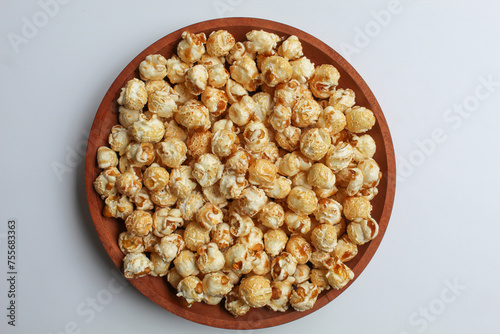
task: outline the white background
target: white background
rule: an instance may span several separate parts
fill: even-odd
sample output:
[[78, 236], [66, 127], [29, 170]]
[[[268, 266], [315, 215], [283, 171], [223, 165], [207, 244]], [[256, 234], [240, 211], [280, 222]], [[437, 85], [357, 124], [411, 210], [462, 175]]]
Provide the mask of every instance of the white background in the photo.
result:
[[[498, 240], [500, 234], [499, 207], [499, 179], [500, 153], [497, 134], [500, 130], [500, 44], [498, 38], [500, 5], [499, 1], [402, 1], [383, 23], [376, 13], [389, 10], [389, 1], [251, 1], [232, 0], [188, 1], [68, 1], [51, 9], [57, 12], [44, 23], [41, 4], [34, 1], [3, 0], [0, 4], [0, 102], [0, 222], [1, 256], [0, 333], [61, 333], [122, 333], [157, 332], [180, 333], [227, 333], [231, 331], [204, 327], [172, 315], [150, 301], [128, 284], [123, 290], [116, 284], [111, 295], [109, 284], [117, 282], [112, 273], [115, 268], [100, 244], [89, 214], [84, 187], [84, 162], [85, 138], [101, 99], [120, 71], [142, 50], [163, 36], [186, 25], [213, 18], [235, 16], [259, 17], [292, 25], [317, 37], [344, 55], [368, 83], [381, 105], [392, 132], [399, 169], [396, 198], [392, 218], [380, 248], [360, 278], [336, 300], [313, 314], [287, 325], [255, 332], [264, 333], [334, 332], [339, 333], [498, 333], [500, 308]], [[16, 328], [6, 325], [6, 233], [8, 218], [18, 219], [18, 309]], [[93, 315], [89, 303], [98, 296], [112, 296], [97, 305]], [[37, 31], [22, 30], [26, 22], [38, 22]], [[62, 176], [53, 169], [59, 163], [69, 167]], [[10, 41], [15, 35], [24, 39], [20, 45]], [[462, 114], [456, 112], [461, 105], [465, 105]], [[485, 87], [484, 81], [494, 82]]]

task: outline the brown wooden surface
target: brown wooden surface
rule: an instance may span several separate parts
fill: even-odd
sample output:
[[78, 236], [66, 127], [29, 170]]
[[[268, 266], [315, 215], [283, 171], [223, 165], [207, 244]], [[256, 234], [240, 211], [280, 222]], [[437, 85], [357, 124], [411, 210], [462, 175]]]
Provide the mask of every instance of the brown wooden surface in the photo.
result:
[[243, 316], [234, 319], [221, 305], [213, 307], [199, 302], [188, 309], [180, 298], [176, 297], [173, 289], [163, 278], [145, 277], [129, 281], [147, 297], [165, 309], [183, 318], [209, 326], [232, 329], [253, 329], [269, 327], [287, 323], [305, 316], [327, 304], [345, 291], [358, 278], [373, 256], [384, 236], [390, 217], [394, 200], [396, 175], [394, 151], [391, 136], [383, 113], [375, 97], [365, 82], [350, 64], [329, 46], [309, 34], [287, 25], [267, 20], [251, 18], [226, 18], [207, 21], [191, 25], [173, 32], [151, 45], [136, 57], [120, 74], [110, 87], [97, 112], [93, 123], [88, 143], [85, 164], [85, 179], [87, 195], [92, 218], [98, 234], [107, 252], [119, 270], [124, 256], [118, 248], [117, 239], [120, 232], [125, 230], [123, 221], [116, 219], [109, 219], [102, 216], [103, 201], [94, 190], [92, 184], [100, 171], [96, 162], [97, 148], [106, 144], [111, 127], [118, 123], [116, 99], [119, 95], [120, 90], [129, 79], [138, 76], [138, 65], [149, 54], [160, 53], [168, 59], [175, 50], [183, 31], [189, 30], [195, 33], [205, 32], [207, 37], [212, 30], [225, 29], [232, 33], [237, 40], [244, 40], [247, 32], [256, 29], [262, 29], [283, 36], [296, 35], [302, 43], [305, 54], [316, 66], [325, 63], [333, 64], [341, 74], [339, 88], [351, 88], [356, 94], [356, 104], [371, 109], [375, 114], [377, 122], [373, 129], [368, 132], [377, 142], [377, 151], [374, 158], [379, 164], [384, 176], [379, 185], [379, 193], [372, 202], [374, 208], [372, 214], [373, 218], [379, 223], [380, 230], [376, 239], [360, 247], [358, 255], [346, 264], [355, 272], [355, 278], [342, 291], [331, 290], [320, 295], [314, 308], [305, 312], [298, 312], [291, 309], [284, 313], [274, 312], [268, 309], [253, 309]]

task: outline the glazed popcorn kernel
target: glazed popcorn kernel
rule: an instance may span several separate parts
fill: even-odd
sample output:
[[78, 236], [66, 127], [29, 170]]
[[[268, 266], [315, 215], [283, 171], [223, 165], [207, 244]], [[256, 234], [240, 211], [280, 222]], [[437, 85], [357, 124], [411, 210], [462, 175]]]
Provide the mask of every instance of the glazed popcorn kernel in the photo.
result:
[[371, 216], [371, 201], [378, 193], [377, 187], [382, 177], [381, 168], [373, 158], [376, 151], [375, 139], [366, 132], [374, 127], [376, 120], [372, 111], [356, 103], [355, 92], [348, 87], [338, 88], [340, 73], [332, 64], [313, 64], [297, 36], [281, 36], [261, 30], [250, 31], [238, 42], [227, 29], [206, 33], [184, 31], [173, 54], [150, 54], [138, 66], [137, 77], [125, 82], [117, 100], [117, 123], [110, 131], [107, 146], [98, 147], [96, 158], [100, 171], [93, 183], [96, 192], [104, 201], [103, 217], [123, 219], [126, 230], [118, 235], [118, 246], [125, 255], [123, 270], [127, 278], [144, 276], [165, 277], [189, 306], [197, 301], [214, 306], [224, 301], [225, 309], [235, 316], [242, 316], [252, 308], [267, 306], [270, 310], [284, 312], [290, 309], [305, 311], [312, 308], [320, 292], [331, 288], [342, 289], [353, 277], [353, 272], [343, 263], [353, 259], [358, 252], [358, 247], [374, 239], [378, 233], [378, 224]]
[[162, 55], [158, 54], [154, 54], [152, 55], [148, 55], [145, 60], [141, 62], [139, 66], [140, 76], [142, 80], [160, 80], [164, 78], [167, 74], [166, 64], [167, 60]]
[[140, 110], [146, 105], [147, 101], [147, 94], [144, 82], [136, 78], [135, 78], [128, 81], [126, 85], [122, 88], [121, 93], [117, 101], [119, 105], [123, 105], [125, 108], [133, 110]]

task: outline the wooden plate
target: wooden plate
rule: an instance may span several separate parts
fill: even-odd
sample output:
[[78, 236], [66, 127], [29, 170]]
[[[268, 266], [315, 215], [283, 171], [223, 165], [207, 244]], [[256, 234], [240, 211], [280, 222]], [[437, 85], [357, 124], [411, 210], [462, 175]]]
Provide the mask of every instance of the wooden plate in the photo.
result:
[[133, 285], [147, 297], [165, 309], [183, 318], [205, 325], [230, 329], [253, 329], [269, 327], [287, 323], [305, 316], [324, 306], [345, 291], [362, 272], [375, 253], [386, 231], [393, 204], [395, 189], [395, 160], [391, 136], [385, 119], [381, 109], [373, 94], [365, 82], [349, 63], [330, 47], [316, 38], [302, 31], [287, 25], [262, 19], [248, 18], [226, 18], [207, 21], [191, 25], [173, 32], [151, 45], [130, 62], [113, 83], [104, 98], [96, 114], [91, 130], [86, 153], [85, 178], [88, 201], [92, 218], [99, 236], [107, 252], [117, 267], [121, 270], [123, 256], [117, 244], [118, 234], [125, 230], [123, 221], [103, 217], [102, 212], [104, 203], [94, 189], [92, 184], [100, 171], [96, 162], [97, 148], [106, 144], [111, 127], [118, 123], [117, 112], [118, 107], [116, 102], [121, 89], [128, 80], [138, 76], [138, 65], [149, 54], [159, 53], [168, 58], [175, 51], [182, 32], [188, 30], [195, 33], [204, 32], [207, 36], [214, 30], [225, 29], [232, 33], [237, 40], [244, 40], [247, 32], [258, 28], [283, 36], [296, 35], [303, 45], [304, 53], [317, 66], [321, 64], [333, 64], [339, 71], [341, 75], [339, 87], [353, 89], [356, 95], [356, 104], [372, 109], [378, 122], [369, 133], [377, 142], [377, 151], [374, 158], [380, 165], [383, 177], [378, 188], [379, 193], [372, 202], [374, 208], [372, 214], [373, 218], [379, 223], [380, 229], [376, 239], [360, 247], [358, 255], [346, 264], [355, 272], [355, 279], [342, 289], [323, 292], [312, 309], [305, 312], [298, 312], [291, 309], [284, 313], [274, 312], [266, 308], [250, 310], [245, 316], [235, 318], [224, 309], [223, 305], [211, 306], [201, 303], [197, 303], [188, 309], [182, 300], [175, 296], [175, 290], [162, 278], [146, 277], [129, 280]]

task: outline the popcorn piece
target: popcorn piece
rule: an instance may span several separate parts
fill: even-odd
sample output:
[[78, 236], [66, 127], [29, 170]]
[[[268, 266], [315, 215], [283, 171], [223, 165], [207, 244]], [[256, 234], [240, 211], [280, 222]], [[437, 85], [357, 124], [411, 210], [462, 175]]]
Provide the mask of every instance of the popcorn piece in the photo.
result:
[[230, 232], [230, 228], [229, 224], [222, 222], [218, 224], [211, 230], [211, 241], [217, 244], [218, 248], [220, 249], [224, 249], [229, 247], [233, 245], [234, 244], [234, 240], [232, 235]]
[[265, 250], [269, 255], [274, 257], [278, 255], [285, 249], [288, 238], [285, 232], [279, 228], [271, 229], [267, 231], [264, 235], [264, 246]]
[[104, 169], [108, 168], [109, 167], [116, 167], [118, 164], [118, 158], [115, 152], [109, 148], [105, 146], [102, 146], [98, 148], [97, 153], [97, 161], [99, 168]]
[[218, 117], [226, 111], [228, 103], [228, 99], [227, 95], [224, 90], [219, 89], [208, 86], [201, 94], [201, 100], [208, 109], [211, 116]]
[[206, 41], [206, 37], [204, 33], [194, 34], [188, 31], [184, 31], [181, 36], [182, 38], [177, 47], [177, 53], [181, 60], [187, 63], [192, 63], [198, 61], [205, 52], [205, 48], [204, 44]]
[[185, 243], [182, 237], [179, 234], [173, 233], [163, 237], [162, 237], [160, 242], [154, 246], [154, 250], [164, 261], [169, 263], [175, 259], [185, 247]]
[[351, 143], [353, 147], [354, 151], [354, 156], [353, 160], [356, 162], [359, 162], [365, 159], [372, 158], [376, 151], [376, 144], [372, 137], [367, 134], [365, 134], [359, 137], [354, 134]]
[[229, 103], [232, 104], [239, 102], [244, 96], [248, 96], [248, 93], [243, 86], [231, 79], [228, 79], [226, 82], [225, 92], [227, 93]]
[[197, 251], [198, 255], [198, 258], [196, 262], [200, 272], [204, 274], [216, 272], [220, 270], [224, 267], [225, 261], [224, 254], [220, 251], [215, 243], [211, 242], [210, 243], [200, 246]]
[[[160, 79], [158, 80], [149, 80], [145, 83], [145, 87], [148, 97], [157, 91], [163, 91], [168, 92], [170, 87], [169, 83], [164, 80]], [[150, 106], [148, 104], [148, 110]], [[120, 107], [123, 108], [125, 107]]]
[[153, 113], [161, 117], [168, 118], [172, 118], [174, 113], [178, 109], [177, 103], [179, 96], [172, 88], [167, 86], [164, 90], [158, 90], [148, 95], [148, 110]]
[[217, 64], [212, 66], [207, 69], [208, 75], [208, 84], [213, 87], [216, 88], [223, 88], [226, 84], [229, 78], [229, 73], [223, 64]]
[[322, 107], [312, 98], [301, 98], [295, 105], [292, 110], [292, 124], [299, 127], [306, 127], [315, 124], [322, 112]]
[[337, 181], [339, 185], [346, 188], [346, 192], [348, 196], [352, 196], [358, 193], [361, 188], [362, 188], [364, 180], [364, 176], [362, 172], [359, 168], [343, 168], [337, 175]]
[[261, 65], [262, 79], [268, 86], [273, 87], [280, 83], [285, 82], [290, 80], [292, 75], [292, 67], [286, 58], [278, 56], [271, 56], [264, 59]]
[[277, 131], [279, 132], [283, 131], [290, 126], [291, 123], [292, 111], [290, 107], [280, 104], [276, 104], [273, 109], [273, 110], [268, 119], [269, 124]]
[[152, 252], [150, 256], [152, 264], [154, 269], [149, 273], [150, 276], [157, 277], [162, 277], [167, 275], [170, 266], [170, 262], [165, 262], [157, 253], [153, 252]]
[[192, 99], [184, 104], [174, 115], [176, 122], [181, 125], [185, 127], [189, 130], [207, 130], [210, 128], [211, 124], [209, 117], [209, 112], [207, 108], [199, 101]]
[[222, 194], [220, 191], [220, 185], [221, 184], [217, 183], [213, 185], [212, 186], [203, 188], [203, 193], [206, 199], [211, 203], [218, 206], [218, 207], [223, 208], [228, 204], [227, 200]]
[[164, 140], [157, 145], [157, 153], [161, 160], [163, 164], [169, 167], [173, 168], [180, 167], [186, 158], [187, 148], [186, 144], [180, 139], [175, 137], [171, 137]]
[[333, 264], [328, 266], [328, 271], [326, 277], [330, 285], [335, 289], [340, 289], [347, 285], [349, 281], [354, 278], [354, 274], [351, 269], [340, 261], [335, 261]]
[[150, 197], [154, 204], [160, 207], [168, 207], [172, 206], [176, 203], [177, 199], [177, 197], [173, 195], [167, 186], [163, 189], [157, 192], [150, 192]]
[[230, 292], [226, 295], [225, 306], [226, 310], [228, 310], [232, 315], [236, 317], [245, 315], [250, 309], [250, 306], [244, 301], [239, 297], [239, 286], [235, 286], [231, 292]]
[[255, 275], [250, 277], [242, 279], [240, 283], [239, 294], [240, 298], [250, 306], [250, 307], [257, 308], [265, 306], [270, 300], [272, 295], [272, 291], [271, 286], [269, 280], [259, 275]]
[[207, 130], [202, 130], [200, 131], [196, 131], [190, 134], [189, 138], [187, 139], [186, 144], [188, 150], [188, 154], [190, 154], [194, 159], [198, 158], [202, 155], [213, 152], [211, 150], [211, 145], [212, 133]]
[[174, 54], [171, 58], [166, 61], [167, 72], [167, 76], [169, 80], [172, 84], [181, 83], [185, 81], [185, 75], [187, 71], [190, 67], [190, 65], [180, 60], [180, 58], [175, 55]]
[[350, 89], [338, 89], [330, 96], [329, 101], [329, 105], [333, 107], [337, 110], [343, 112], [344, 112], [348, 109], [354, 106], [355, 102], [355, 92]]
[[218, 297], [224, 297], [232, 290], [233, 286], [228, 276], [222, 272], [213, 272], [205, 275], [202, 282], [204, 294], [211, 296]]
[[326, 106], [328, 107], [324, 108], [317, 122], [317, 126], [326, 130], [327, 130], [330, 135], [333, 135], [338, 133], [344, 129], [346, 125], [346, 118], [343, 112], [330, 106]]
[[250, 166], [252, 159], [251, 155], [245, 150], [239, 150], [228, 156], [230, 157], [226, 160], [225, 169], [226, 170], [236, 174], [243, 175], [247, 172]]
[[229, 215], [230, 231], [233, 236], [238, 237], [244, 236], [250, 233], [251, 229], [255, 226], [251, 218], [245, 215], [240, 215], [239, 213], [235, 212], [231, 212]]
[[139, 120], [139, 115], [140, 115], [142, 111], [140, 110], [134, 110], [128, 109], [120, 105], [119, 110], [119, 122], [123, 127], [128, 129], [133, 123]]
[[354, 155], [354, 151], [351, 145], [345, 142], [341, 142], [337, 145], [332, 147], [327, 153], [325, 162], [328, 167], [335, 173], [337, 173], [348, 166], [352, 160]]
[[304, 187], [299, 186], [293, 188], [287, 198], [288, 207], [296, 213], [299, 214], [309, 215], [315, 211], [318, 205], [318, 201], [314, 192]]
[[380, 168], [374, 159], [369, 158], [362, 161], [358, 164], [358, 167], [361, 171], [363, 175], [363, 188], [371, 188], [377, 186], [379, 181], [382, 177], [382, 173], [380, 172]]
[[292, 255], [296, 258], [298, 264], [305, 264], [308, 262], [312, 252], [312, 248], [310, 244], [302, 237], [298, 235], [292, 235], [288, 241], [286, 245], [286, 251]]
[[314, 305], [320, 292], [318, 288], [315, 284], [309, 282], [305, 282], [298, 285], [296, 289], [291, 293], [290, 298], [290, 305], [297, 311], [302, 312], [311, 309]]
[[272, 229], [276, 229], [283, 225], [285, 213], [283, 207], [279, 204], [272, 201], [268, 201], [262, 208], [258, 216], [258, 221], [263, 225]]
[[189, 306], [195, 302], [201, 302], [203, 298], [203, 289], [201, 280], [195, 276], [187, 276], [180, 281], [177, 287], [178, 292], [177, 295], [179, 297], [184, 297]]
[[260, 154], [260, 158], [265, 159], [273, 163], [274, 163], [278, 160], [280, 153], [279, 149], [274, 142], [269, 142], [264, 149]]
[[143, 237], [149, 234], [152, 230], [152, 224], [153, 222], [151, 214], [145, 211], [139, 210], [134, 210], [127, 218], [125, 221], [125, 225], [128, 232], [136, 236]]
[[287, 107], [293, 108], [296, 104], [301, 98], [312, 98], [312, 95], [306, 85], [301, 84], [296, 80], [290, 80], [290, 81], [278, 84], [276, 87], [274, 94], [274, 99], [277, 105], [280, 104]]
[[116, 125], [112, 127], [111, 132], [108, 138], [108, 142], [111, 148], [112, 149], [117, 152], [121, 155], [123, 155], [125, 151], [131, 140], [131, 136], [125, 127], [120, 125]]
[[119, 193], [125, 195], [129, 197], [133, 197], [142, 187], [142, 176], [139, 171], [135, 169], [131, 169], [117, 176], [116, 183], [116, 187]]
[[307, 182], [314, 187], [318, 187], [328, 189], [334, 187], [336, 179], [333, 171], [323, 164], [321, 163], [315, 163], [308, 172], [307, 177]]
[[278, 49], [278, 54], [283, 57], [288, 59], [291, 60], [297, 59], [303, 56], [303, 52], [301, 43], [296, 35], [292, 35], [286, 39], [280, 46]]
[[196, 220], [200, 225], [203, 229], [211, 230], [217, 226], [217, 225], [223, 221], [223, 214], [221, 209], [211, 203], [205, 203], [196, 213]]
[[248, 234], [241, 236], [237, 238], [236, 243], [241, 243], [246, 245], [253, 254], [264, 249], [263, 237], [263, 233], [262, 230], [257, 227], [253, 226], [252, 226]]
[[271, 286], [272, 292], [271, 298], [267, 306], [274, 311], [284, 312], [288, 310], [290, 296], [293, 290], [291, 280], [285, 280], [283, 281], [275, 281], [271, 282]]
[[300, 234], [306, 234], [311, 228], [311, 222], [310, 218], [306, 215], [301, 214], [297, 214], [291, 211], [286, 211], [285, 214], [285, 223], [287, 227], [290, 232]]
[[251, 121], [245, 125], [245, 129], [243, 133], [243, 137], [245, 141], [245, 148], [252, 152], [260, 153], [266, 148], [269, 142], [269, 136], [268, 131], [266, 127], [262, 122], [256, 121]]
[[315, 72], [310, 82], [310, 88], [312, 92], [315, 97], [324, 99], [329, 97], [334, 94], [337, 85], [340, 78], [340, 75], [337, 69], [332, 65], [324, 64], [316, 67]]
[[329, 270], [325, 269], [312, 269], [310, 278], [312, 283], [316, 285], [320, 291], [327, 290], [329, 290], [331, 287], [326, 276]]
[[233, 271], [238, 274], [247, 274], [252, 271], [253, 267], [252, 263], [254, 259], [249, 250], [247, 245], [241, 243], [233, 245], [229, 248], [225, 254], [225, 262], [227, 267]]
[[139, 120], [133, 124], [131, 128], [131, 132], [135, 140], [141, 143], [144, 142], [151, 142], [155, 143], [160, 141], [163, 137], [165, 130], [163, 122], [158, 119], [156, 115], [154, 115], [148, 120], [145, 115], [140, 115]]
[[[356, 256], [358, 252], [357, 244], [353, 243], [349, 238], [348, 234], [344, 234], [339, 240], [332, 253], [337, 259], [343, 263], [348, 262]], [[351, 234], [355, 237], [355, 234], [360, 236], [362, 235], [355, 232]], [[350, 229], [353, 231], [355, 230], [354, 226]], [[372, 235], [371, 230], [368, 236]], [[364, 240], [364, 233], [362, 233], [363, 237]]]
[[227, 199], [236, 199], [241, 197], [242, 192], [249, 184], [244, 175], [240, 174], [236, 174], [232, 172], [225, 170], [220, 180], [219, 187], [220, 193]]
[[308, 158], [314, 161], [318, 161], [325, 156], [331, 144], [331, 139], [325, 129], [319, 128], [313, 128], [308, 130], [307, 130], [302, 134], [300, 142], [300, 151]]
[[338, 190], [339, 189], [335, 186], [330, 187], [332, 188], [328, 188], [314, 187], [313, 189], [318, 199], [323, 198], [328, 198], [336, 194]]
[[276, 142], [284, 149], [288, 151], [294, 151], [299, 149], [300, 140], [301, 136], [301, 129], [293, 126], [289, 126], [281, 132], [276, 133], [275, 138]]
[[249, 56], [252, 60], [256, 57], [251, 53], [253, 52], [247, 52], [245, 45], [241, 42], [236, 42], [227, 55], [226, 58], [229, 64], [233, 64], [235, 62], [241, 59], [245, 56]]
[[263, 122], [266, 121], [274, 106], [274, 102], [272, 97], [269, 93], [261, 92], [260, 92], [253, 95], [252, 94], [252, 98], [258, 106], [258, 111], [254, 114], [254, 118], [259, 121]]
[[171, 234], [180, 227], [184, 225], [184, 221], [182, 218], [181, 211], [177, 209], [167, 208], [162, 208], [154, 212], [153, 217], [153, 232], [156, 236], [160, 237], [164, 237]]
[[207, 53], [212, 56], [217, 57], [226, 56], [236, 43], [234, 36], [226, 30], [219, 30], [211, 33], [206, 43]]
[[255, 260], [253, 262], [253, 270], [252, 270], [254, 274], [263, 276], [269, 273], [271, 268], [271, 263], [268, 255], [264, 250], [260, 250], [256, 252], [255, 252], [254, 256]]
[[354, 244], [358, 245], [362, 245], [374, 239], [378, 234], [379, 226], [373, 218], [370, 217], [366, 218], [355, 218], [347, 227], [347, 233], [350, 239]]
[[263, 190], [258, 188], [254, 186], [250, 186], [250, 187], [243, 189], [240, 196], [237, 201], [240, 209], [242, 213], [252, 217], [256, 216], [258, 213], [266, 203], [268, 198]]
[[178, 270], [174, 267], [170, 268], [167, 274], [167, 280], [176, 290], [179, 283], [183, 278], [177, 271]]
[[124, 276], [129, 279], [134, 278], [140, 277], [144, 276], [148, 274], [153, 270], [153, 266], [152, 262], [148, 259], [144, 253], [128, 253], [124, 258]]
[[342, 209], [342, 205], [334, 200], [329, 198], [323, 198], [318, 201], [318, 208], [314, 211], [314, 215], [317, 221], [321, 224], [327, 224], [334, 225], [340, 223], [342, 216], [341, 217]]
[[162, 55], [158, 54], [147, 55], [146, 59], [140, 63], [139, 68], [140, 76], [142, 80], [160, 80], [164, 78], [167, 74], [166, 65], [167, 61]]
[[109, 167], [100, 173], [93, 183], [94, 188], [99, 195], [104, 199], [117, 193], [116, 185], [118, 178], [121, 174], [116, 167]]
[[169, 138], [176, 138], [182, 141], [186, 141], [187, 137], [187, 134], [182, 128], [181, 129], [173, 119], [168, 122], [164, 122], [165, 130], [164, 138], [168, 139]]
[[359, 218], [368, 219], [372, 210], [372, 206], [368, 200], [362, 197], [347, 197], [343, 203], [343, 213], [345, 217], [349, 220], [353, 220]]
[[315, 227], [312, 232], [311, 236], [311, 240], [314, 247], [318, 250], [323, 251], [329, 253], [333, 251], [337, 243], [337, 234], [335, 229], [332, 225], [328, 224], [320, 224]]
[[346, 124], [345, 128], [351, 132], [356, 133], [363, 133], [371, 129], [374, 125], [376, 121], [375, 117], [372, 111], [364, 107], [354, 107], [346, 110], [345, 112], [346, 120]]
[[326, 264], [327, 262], [331, 262], [332, 260], [330, 253], [319, 250], [316, 250], [311, 254], [310, 261], [315, 269], [327, 269]]
[[156, 192], [161, 190], [165, 188], [168, 183], [169, 179], [169, 175], [166, 169], [162, 167], [157, 164], [152, 164], [145, 170], [143, 178], [144, 185], [151, 191]]
[[258, 159], [253, 161], [248, 170], [249, 175], [248, 179], [251, 184], [259, 186], [264, 186], [268, 185], [273, 184], [276, 178], [277, 172], [277, 167], [273, 163], [268, 160], [262, 159]]
[[131, 198], [129, 199], [135, 204], [136, 208], [136, 209], [145, 211], [152, 210], [154, 209], [154, 205], [150, 198], [148, 189], [143, 187]]
[[140, 143], [136, 142], [132, 142], [126, 147], [125, 154], [131, 167], [140, 167], [145, 166], [150, 164], [154, 161], [156, 156], [154, 147], [152, 143], [146, 142]]
[[208, 72], [205, 66], [201, 65], [195, 65], [188, 70], [185, 75], [185, 83], [186, 87], [191, 93], [195, 95], [199, 95], [206, 89], [208, 80]]
[[258, 110], [258, 106], [250, 96], [244, 95], [239, 101], [232, 104], [228, 111], [228, 115], [230, 120], [239, 126], [243, 126], [247, 124], [253, 116]]
[[130, 201], [127, 196], [123, 195], [121, 196], [113, 195], [106, 198], [105, 202], [105, 206], [103, 210], [103, 215], [106, 217], [112, 217], [116, 218], [125, 219], [133, 212], [134, 208], [133, 204]]
[[147, 93], [145, 87], [145, 83], [137, 78], [132, 78], [134, 79], [129, 80], [126, 85], [122, 89], [120, 95], [117, 101], [119, 105], [123, 105], [125, 108], [133, 110], [140, 110], [146, 105], [147, 101]]
[[177, 105], [180, 106], [184, 105], [187, 101], [198, 98], [197, 97], [197, 96], [191, 93], [187, 88], [184, 82], [174, 85], [174, 89], [175, 93], [180, 97], [177, 101]]
[[181, 212], [182, 217], [185, 221], [189, 221], [194, 220], [197, 212], [204, 206], [205, 200], [202, 194], [198, 191], [191, 191], [185, 198], [178, 201], [177, 203], [177, 207]]
[[273, 280], [278, 281], [286, 280], [290, 276], [291, 276], [295, 273], [297, 265], [297, 261], [295, 257], [289, 253], [283, 251], [281, 254], [273, 259], [271, 265], [271, 273]]
[[258, 30], [252, 30], [246, 34], [246, 37], [249, 42], [247, 44], [248, 50], [251, 52], [255, 52], [259, 54], [264, 54], [266, 55], [271, 53], [274, 48], [276, 48], [277, 43], [280, 39], [278, 35], [261, 30], [257, 31]]
[[313, 63], [306, 57], [302, 57], [296, 60], [290, 61], [290, 65], [292, 66], [292, 73], [291, 80], [297, 80], [299, 83], [304, 84], [309, 81], [310, 78], [314, 75], [315, 69], [314, 63]]
[[297, 174], [301, 171], [307, 171], [311, 168], [312, 164], [309, 159], [304, 156], [297, 151], [290, 153], [286, 154], [280, 161], [279, 159], [278, 168], [278, 172], [284, 175], [291, 177]]
[[291, 190], [291, 184], [292, 182], [288, 179], [282, 176], [277, 176], [271, 187], [267, 188], [264, 189], [268, 197], [276, 199], [283, 199], [287, 197]]
[[248, 91], [255, 91], [260, 83], [259, 72], [256, 64], [254, 60], [247, 56], [243, 56], [242, 58], [235, 61], [233, 63], [230, 67], [231, 78], [240, 84]]
[[296, 285], [300, 284], [307, 281], [310, 278], [311, 274], [311, 268], [306, 264], [298, 264], [295, 272], [293, 276], [294, 281], [293, 284]]
[[223, 129], [218, 131], [213, 134], [211, 143], [212, 147], [212, 152], [221, 158], [226, 157], [235, 152], [239, 144], [239, 140], [235, 133], [229, 130]]
[[136, 236], [128, 232], [121, 232], [118, 238], [118, 243], [119, 247], [123, 254], [136, 253], [140, 253], [144, 252], [144, 247], [143, 238], [138, 236]]
[[186, 198], [196, 187], [197, 185], [196, 181], [192, 175], [192, 168], [188, 166], [181, 166], [178, 168], [173, 168], [171, 172], [169, 184], [169, 190], [173, 195], [182, 199]]
[[184, 248], [177, 256], [173, 261], [176, 269], [179, 275], [186, 277], [192, 275], [196, 275], [200, 272], [196, 264], [196, 254], [189, 250]]
[[185, 230], [184, 234], [184, 238], [187, 248], [193, 251], [197, 251], [199, 247], [209, 243], [210, 241], [210, 236], [209, 231], [201, 227], [198, 223], [193, 221], [188, 224]]

